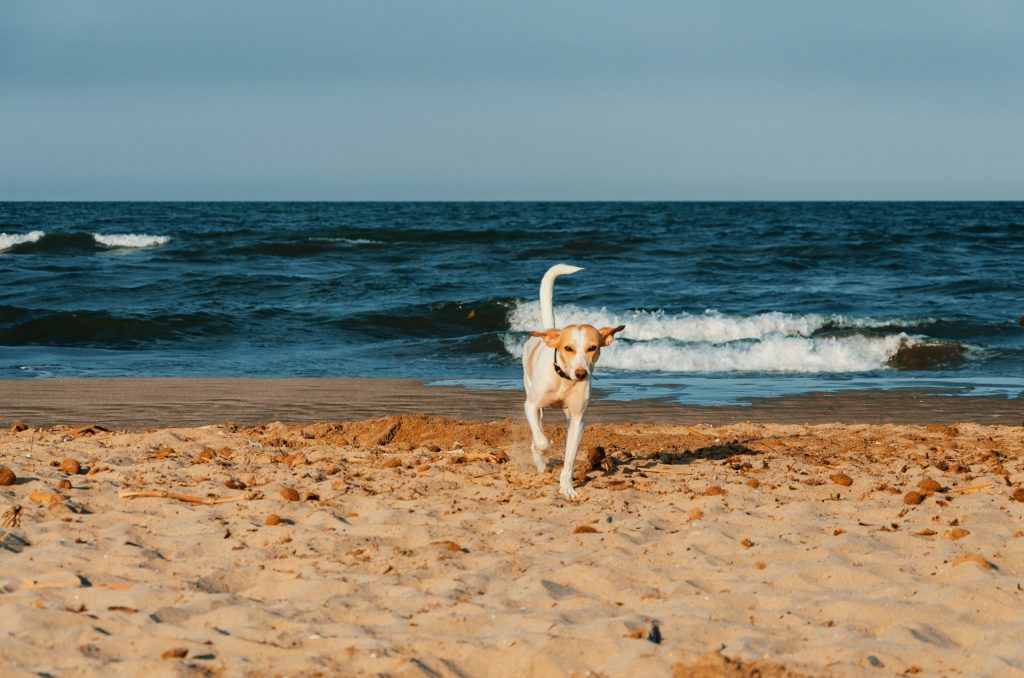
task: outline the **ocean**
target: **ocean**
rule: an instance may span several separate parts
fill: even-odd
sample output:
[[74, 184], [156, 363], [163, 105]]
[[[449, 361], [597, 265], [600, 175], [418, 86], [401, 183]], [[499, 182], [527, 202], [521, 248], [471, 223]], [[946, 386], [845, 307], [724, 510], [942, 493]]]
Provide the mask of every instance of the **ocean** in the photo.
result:
[[0, 378], [163, 376], [174, 377], [408, 377], [472, 387], [521, 388], [519, 350], [530, 330], [539, 328], [538, 284], [547, 267], [561, 261], [586, 268], [556, 281], [556, 321], [628, 326], [602, 354], [594, 384], [609, 399], [657, 398], [693, 404], [745, 403], [757, 398], [842, 389], [925, 389], [954, 396], [997, 395], [1018, 399], [1024, 391], [1024, 202], [911, 202], [421, 203], [56, 203], [0, 202]]

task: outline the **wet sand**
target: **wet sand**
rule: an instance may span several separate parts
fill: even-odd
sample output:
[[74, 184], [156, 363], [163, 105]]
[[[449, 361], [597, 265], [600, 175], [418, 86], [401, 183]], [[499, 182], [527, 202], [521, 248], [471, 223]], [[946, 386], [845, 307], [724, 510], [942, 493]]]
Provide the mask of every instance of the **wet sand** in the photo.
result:
[[[488, 390], [424, 386], [421, 380], [404, 379], [145, 379], [69, 379], [0, 381], [0, 419], [28, 421], [36, 425], [99, 423], [111, 428], [139, 428], [235, 422], [246, 426], [275, 420], [292, 422], [347, 421], [405, 413], [419, 413], [482, 421], [518, 416], [522, 406], [522, 393], [514, 390]], [[893, 391], [854, 391], [759, 399], [749, 406], [702, 407], [647, 400], [628, 402], [602, 401], [597, 392], [587, 412], [587, 422], [701, 422], [719, 424], [747, 421], [785, 423], [824, 423], [834, 421], [872, 423], [953, 423], [957, 421], [1015, 425], [1024, 424], [1024, 400], [993, 397], [953, 397], [938, 391], [901, 389]]]

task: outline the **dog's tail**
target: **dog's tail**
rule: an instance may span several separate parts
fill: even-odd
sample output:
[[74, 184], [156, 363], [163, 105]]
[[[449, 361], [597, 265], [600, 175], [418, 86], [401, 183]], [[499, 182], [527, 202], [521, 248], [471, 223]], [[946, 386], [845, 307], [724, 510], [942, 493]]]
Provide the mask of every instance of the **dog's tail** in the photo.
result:
[[541, 329], [551, 329], [556, 327], [553, 312], [553, 286], [556, 277], [575, 273], [584, 269], [575, 266], [563, 264], [556, 264], [549, 269], [542, 278], [539, 297], [541, 309], [542, 321], [543, 325]]

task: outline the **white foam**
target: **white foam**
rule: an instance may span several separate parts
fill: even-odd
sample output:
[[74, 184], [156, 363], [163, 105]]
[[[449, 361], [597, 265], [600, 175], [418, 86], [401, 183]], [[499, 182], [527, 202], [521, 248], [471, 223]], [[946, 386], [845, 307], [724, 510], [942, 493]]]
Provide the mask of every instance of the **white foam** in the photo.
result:
[[[889, 368], [888, 362], [902, 346], [913, 345], [919, 341], [902, 332], [883, 336], [867, 336], [852, 332], [843, 336], [813, 336], [824, 328], [878, 328], [890, 326], [908, 327], [928, 320], [853, 318], [835, 315], [770, 312], [746, 316], [733, 316], [710, 310], [702, 314], [668, 314], [661, 311], [611, 312], [604, 308], [590, 308], [563, 304], [555, 309], [558, 325], [586, 323], [600, 327], [624, 324], [627, 329], [618, 337], [623, 338], [601, 353], [601, 367], [625, 371], [842, 373], [870, 371]], [[526, 339], [522, 333], [539, 328], [540, 311], [538, 302], [518, 302], [508, 314], [510, 333], [504, 337], [505, 348], [512, 355], [519, 356]]]
[[23, 243], [32, 243], [36, 242], [45, 236], [45, 232], [36, 230], [25, 234], [16, 234], [0, 233], [0, 251], [2, 251]]
[[[711, 309], [700, 315], [690, 314], [670, 315], [660, 311], [632, 311], [621, 313], [613, 313], [604, 308], [589, 308], [572, 305], [562, 305], [555, 308], [557, 325], [588, 323], [597, 327], [627, 325], [624, 336], [636, 341], [648, 341], [661, 338], [674, 339], [680, 341], [717, 343], [765, 337], [774, 334], [807, 337], [826, 326], [857, 328], [882, 327], [897, 324], [905, 326], [917, 322], [897, 319], [847, 318], [843, 316], [813, 314], [799, 315], [776, 312], [770, 312], [747, 316], [729, 316]], [[509, 329], [513, 331], [527, 331], [539, 329], [540, 321], [539, 301], [529, 302], [518, 302], [508, 315]]]
[[[599, 364], [601, 368], [630, 371], [679, 372], [753, 372], [832, 373], [864, 372], [888, 368], [887, 362], [902, 346], [916, 343], [907, 334], [880, 337], [851, 336], [810, 338], [775, 334], [755, 340], [746, 340], [724, 343], [682, 343], [668, 339], [640, 342], [618, 342], [602, 351]], [[506, 335], [504, 342], [507, 352], [518, 357], [526, 340], [521, 335]]]
[[159, 246], [167, 243], [171, 240], [170, 236], [139, 234], [93, 234], [93, 238], [98, 244], [109, 247], [132, 248], [141, 248]]

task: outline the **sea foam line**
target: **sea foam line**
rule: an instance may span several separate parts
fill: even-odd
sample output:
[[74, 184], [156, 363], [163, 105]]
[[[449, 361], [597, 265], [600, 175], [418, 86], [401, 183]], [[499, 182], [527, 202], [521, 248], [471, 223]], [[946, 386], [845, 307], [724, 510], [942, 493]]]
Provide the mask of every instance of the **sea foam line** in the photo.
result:
[[[587, 323], [600, 327], [624, 324], [628, 327], [624, 336], [635, 341], [649, 341], [657, 339], [673, 339], [679, 341], [720, 343], [759, 338], [775, 335], [809, 337], [826, 326], [844, 328], [866, 328], [909, 325], [925, 322], [921, 320], [862, 318], [849, 318], [838, 315], [806, 314], [800, 315], [778, 312], [769, 312], [747, 316], [732, 316], [709, 310], [702, 314], [686, 314], [672, 315], [659, 311], [643, 311], [611, 312], [604, 308], [587, 308], [569, 304], [556, 306], [555, 314], [558, 325]], [[520, 332], [540, 329], [539, 301], [517, 303], [507, 316], [510, 330]]]
[[[852, 336], [814, 338], [772, 335], [758, 339], [719, 344], [705, 343], [682, 343], [669, 339], [635, 342], [616, 342], [601, 352], [600, 367], [626, 371], [684, 372], [747, 372], [836, 373], [862, 372], [888, 368], [889, 360], [903, 347], [915, 345], [916, 341], [904, 333], [880, 337]], [[520, 335], [504, 336], [505, 349], [513, 356], [520, 355], [526, 339]]]
[[159, 246], [167, 243], [172, 239], [168, 236], [141, 234], [93, 234], [93, 238], [98, 244], [109, 247], [132, 248], [141, 248]]
[[35, 243], [47, 234], [43, 231], [36, 230], [25, 234], [18, 234], [0, 233], [0, 251], [2, 251], [23, 243]]

